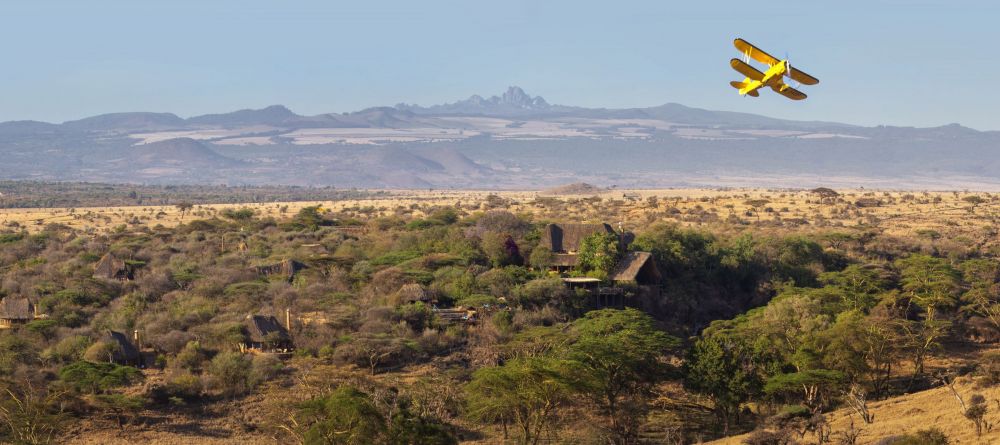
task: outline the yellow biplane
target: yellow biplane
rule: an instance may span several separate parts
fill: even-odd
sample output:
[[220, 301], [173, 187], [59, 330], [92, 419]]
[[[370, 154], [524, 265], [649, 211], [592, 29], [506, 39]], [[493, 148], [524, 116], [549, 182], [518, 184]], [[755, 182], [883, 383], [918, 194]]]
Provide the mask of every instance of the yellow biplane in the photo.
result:
[[[730, 82], [730, 85], [739, 90], [739, 95], [759, 96], [758, 90], [764, 87], [769, 87], [776, 92], [792, 100], [801, 100], [806, 98], [807, 96], [784, 82], [783, 77], [787, 76], [801, 84], [808, 85], [815, 85], [820, 81], [812, 76], [792, 67], [787, 59], [780, 60], [761, 50], [743, 39], [737, 38], [734, 42], [735, 47], [744, 55], [744, 60], [736, 58], [731, 59], [730, 63], [733, 69], [747, 77], [742, 82], [736, 81]], [[752, 59], [769, 66], [765, 72], [759, 71], [748, 63]]]

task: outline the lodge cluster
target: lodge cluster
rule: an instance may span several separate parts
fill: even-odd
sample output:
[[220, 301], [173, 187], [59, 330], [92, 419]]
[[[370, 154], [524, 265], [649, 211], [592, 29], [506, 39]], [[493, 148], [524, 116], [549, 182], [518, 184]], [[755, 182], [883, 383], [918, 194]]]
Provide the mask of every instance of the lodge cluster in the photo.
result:
[[[587, 309], [641, 307], [642, 300], [659, 297], [662, 277], [651, 252], [628, 250], [634, 235], [623, 230], [616, 231], [610, 224], [565, 223], [544, 225], [539, 246], [552, 252], [552, 261], [545, 268], [549, 276], [560, 277], [565, 287], [584, 300], [581, 305]], [[321, 313], [295, 314], [286, 308], [282, 313], [252, 313], [245, 316], [242, 331], [243, 341], [235, 346], [243, 353], [290, 354], [296, 348], [291, 334], [294, 322], [303, 325], [327, 321]], [[422, 284], [410, 283], [401, 287], [398, 292], [404, 303], [420, 302], [431, 306], [440, 324], [474, 325], [480, 318], [498, 311], [510, 310], [502, 296], [498, 302], [471, 306], [444, 306]], [[159, 351], [144, 341], [140, 328], [130, 332], [107, 330], [95, 342], [107, 343], [114, 353], [108, 356], [108, 361], [124, 365], [144, 366], [153, 362]], [[604, 279], [578, 274], [581, 245], [585, 239], [596, 234], [615, 238], [620, 256], [612, 270]], [[141, 262], [120, 258], [108, 251], [93, 265], [93, 278], [101, 281], [126, 283], [140, 278]], [[0, 329], [16, 329], [34, 320], [47, 318], [28, 297], [9, 296], [0, 300]], [[299, 273], [310, 268], [309, 259], [286, 258], [277, 262], [254, 265], [251, 271], [263, 279], [293, 282]], [[236, 250], [245, 251], [248, 245], [239, 242]]]

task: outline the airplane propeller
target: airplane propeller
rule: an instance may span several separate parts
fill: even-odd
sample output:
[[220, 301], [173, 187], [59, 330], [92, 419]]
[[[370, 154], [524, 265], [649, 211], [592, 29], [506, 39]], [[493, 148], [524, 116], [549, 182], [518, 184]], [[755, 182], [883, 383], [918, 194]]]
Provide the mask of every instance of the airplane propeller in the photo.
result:
[[[790, 78], [792, 78], [792, 69], [793, 69], [789, 59], [788, 53], [786, 51], [784, 62], [786, 66], [786, 75]], [[796, 85], [795, 87], [796, 89], [801, 87], [801, 82], [796, 81]]]

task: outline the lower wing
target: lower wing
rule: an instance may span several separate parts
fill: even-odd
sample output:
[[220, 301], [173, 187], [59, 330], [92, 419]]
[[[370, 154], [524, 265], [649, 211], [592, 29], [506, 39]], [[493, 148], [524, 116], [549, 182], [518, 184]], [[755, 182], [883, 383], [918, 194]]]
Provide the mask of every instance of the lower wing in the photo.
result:
[[787, 73], [789, 77], [796, 81], [806, 85], [814, 85], [819, 83], [819, 80], [812, 76], [804, 72], [799, 70], [792, 66]]
[[738, 72], [749, 78], [753, 80], [763, 80], [764, 74], [748, 64], [737, 58], [733, 58], [730, 62], [731, 67]]
[[785, 86], [778, 88], [773, 88], [776, 92], [790, 99], [795, 100], [802, 100], [807, 98], [807, 95], [789, 86], [785, 85]]

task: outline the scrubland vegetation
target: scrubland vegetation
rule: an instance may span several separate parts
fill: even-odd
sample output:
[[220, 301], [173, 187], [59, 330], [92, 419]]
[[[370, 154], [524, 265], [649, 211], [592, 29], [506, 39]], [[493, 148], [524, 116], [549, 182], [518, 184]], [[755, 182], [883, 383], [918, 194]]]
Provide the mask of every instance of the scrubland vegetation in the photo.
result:
[[[178, 206], [158, 219], [143, 207], [119, 210], [134, 217], [102, 226], [18, 222], [10, 212], [0, 235], [0, 297], [30, 299], [41, 316], [0, 336], [0, 440], [16, 443], [111, 443], [135, 439], [164, 443], [546, 443], [694, 443], [742, 433], [737, 443], [943, 443], [951, 436], [973, 441], [996, 438], [1000, 354], [989, 345], [1000, 339], [1000, 249], [995, 228], [999, 197], [984, 193], [926, 193], [815, 191], [641, 192], [638, 197], [539, 197], [526, 194], [443, 195], [430, 199], [332, 202], [319, 205]], [[545, 222], [608, 222], [635, 233], [630, 249], [652, 252], [664, 281], [658, 298], [628, 298], [628, 308], [597, 308], [547, 270], [553, 256], [538, 245]], [[931, 388], [948, 407], [944, 431], [927, 422], [887, 431], [878, 427], [906, 415], [884, 404], [890, 398]], [[294, 352], [243, 353], [248, 314], [289, 316]], [[588, 240], [576, 274], [605, 279], [617, 252], [596, 238]], [[116, 363], [120, 346], [105, 337], [109, 329], [137, 336], [145, 368]], [[133, 281], [94, 278], [94, 265], [109, 252], [135, 270]], [[260, 267], [294, 259], [305, 266], [293, 274], [262, 274]], [[472, 322], [446, 320], [437, 309], [458, 307], [477, 311]]]

